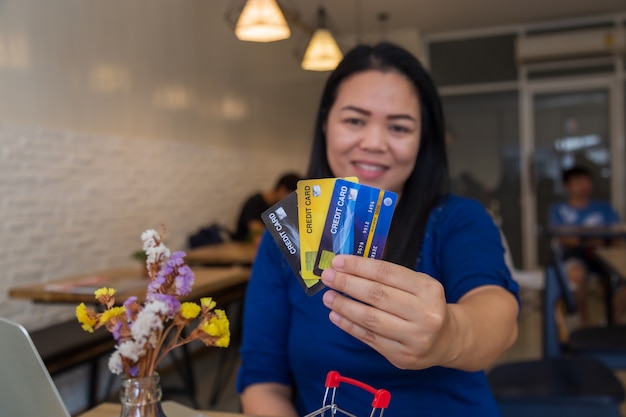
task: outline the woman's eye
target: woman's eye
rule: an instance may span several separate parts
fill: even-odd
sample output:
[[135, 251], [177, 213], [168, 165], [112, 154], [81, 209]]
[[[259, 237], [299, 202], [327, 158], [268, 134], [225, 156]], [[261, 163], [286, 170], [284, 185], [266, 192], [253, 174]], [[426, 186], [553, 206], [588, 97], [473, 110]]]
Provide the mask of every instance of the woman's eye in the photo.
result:
[[390, 128], [391, 131], [395, 133], [410, 133], [411, 131], [411, 129], [405, 126], [401, 125], [391, 125]]
[[362, 119], [356, 118], [346, 118], [345, 121], [347, 124], [356, 126], [360, 126], [364, 125], [364, 121]]

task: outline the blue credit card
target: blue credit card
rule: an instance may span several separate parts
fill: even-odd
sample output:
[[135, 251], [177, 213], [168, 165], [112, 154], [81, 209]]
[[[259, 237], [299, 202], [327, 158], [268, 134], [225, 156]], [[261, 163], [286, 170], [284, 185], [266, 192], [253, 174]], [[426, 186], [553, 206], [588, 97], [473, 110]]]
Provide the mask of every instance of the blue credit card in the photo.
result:
[[387, 191], [382, 191], [379, 197], [379, 202], [377, 205], [366, 247], [364, 256], [376, 259], [381, 259], [383, 254], [385, 245], [392, 220], [393, 214], [397, 200], [397, 194]]
[[359, 256], [364, 256], [373, 221], [381, 190], [371, 187], [363, 186], [359, 191], [359, 197], [356, 205], [354, 227], [355, 244], [352, 253]]
[[323, 270], [329, 267], [335, 255], [340, 254], [354, 254], [360, 256], [381, 259], [386, 239], [397, 199], [397, 195], [392, 192], [344, 180], [338, 179], [335, 184], [331, 201], [315, 263], [314, 275], [320, 276]]

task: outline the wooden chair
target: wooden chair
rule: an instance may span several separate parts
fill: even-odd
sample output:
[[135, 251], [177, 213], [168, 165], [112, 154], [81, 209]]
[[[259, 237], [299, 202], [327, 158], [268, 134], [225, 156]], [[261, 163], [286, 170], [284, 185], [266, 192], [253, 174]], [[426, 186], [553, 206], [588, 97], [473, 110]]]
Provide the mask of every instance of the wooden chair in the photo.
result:
[[564, 295], [569, 297], [569, 303], [573, 303], [572, 292], [564, 293], [561, 289], [554, 265], [549, 265], [546, 269], [546, 275], [544, 297], [544, 351], [546, 355], [543, 359], [514, 362], [496, 366], [488, 374], [488, 380], [504, 417], [548, 417], [557, 416], [580, 417], [620, 417], [620, 405], [624, 400], [624, 389], [610, 368], [596, 358], [564, 355], [560, 346], [558, 330], [554, 313], [557, 303]]
[[626, 369], [626, 326], [596, 326], [581, 328], [570, 333], [564, 343], [559, 336], [559, 328], [555, 315], [556, 306], [560, 299], [569, 313], [574, 313], [576, 309], [576, 303], [568, 282], [560, 249], [554, 246], [552, 257], [552, 265], [548, 267], [546, 279], [546, 293], [544, 307], [544, 314], [546, 319], [544, 323], [544, 356], [550, 358], [557, 358], [570, 355], [590, 357], [600, 360], [613, 370]]
[[620, 403], [624, 401], [624, 391], [620, 382], [612, 372], [599, 361], [589, 358], [556, 358], [508, 363], [496, 366], [488, 374], [488, 380], [501, 411], [503, 417], [552, 417], [557, 416], [580, 417], [620, 417]]

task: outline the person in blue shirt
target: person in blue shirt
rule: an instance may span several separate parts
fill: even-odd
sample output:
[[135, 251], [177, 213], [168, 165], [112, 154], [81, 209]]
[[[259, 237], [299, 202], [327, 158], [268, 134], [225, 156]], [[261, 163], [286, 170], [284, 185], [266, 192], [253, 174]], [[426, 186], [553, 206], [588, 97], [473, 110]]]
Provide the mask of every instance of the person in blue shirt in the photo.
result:
[[[327, 80], [318, 110], [308, 174], [309, 178], [357, 176], [361, 183], [397, 192], [399, 198], [382, 260], [343, 255], [334, 257], [331, 267], [323, 271], [322, 281], [327, 288], [312, 296], [307, 296], [271, 236], [266, 232], [258, 250], [245, 300], [241, 363], [237, 383], [244, 414], [264, 416], [302, 416], [321, 408], [326, 375], [330, 370], [391, 392], [391, 402], [384, 416], [499, 416], [499, 412], [483, 371], [511, 346], [517, 337], [518, 289], [506, 266], [499, 230], [484, 208], [476, 201], [450, 195], [443, 115], [436, 87], [419, 61], [407, 51], [388, 42], [370, 46], [360, 45], [349, 51]], [[370, 415], [372, 397], [364, 391], [341, 385], [336, 400], [342, 408], [358, 416]]]
[[[592, 199], [593, 183], [591, 172], [587, 168], [580, 166], [575, 166], [562, 172], [562, 181], [567, 193], [567, 200], [552, 205], [549, 210], [549, 226], [553, 228], [563, 226], [572, 226], [595, 227], [609, 226], [620, 222], [619, 216], [608, 202]], [[589, 321], [587, 303], [587, 287], [588, 277], [590, 273], [600, 274], [604, 273], [594, 253], [594, 248], [610, 243], [602, 239], [582, 239], [576, 236], [558, 237], [558, 243], [562, 246], [566, 272], [569, 281], [572, 285], [576, 299], [581, 325], [587, 325]], [[616, 315], [621, 315], [621, 308], [617, 308]]]
[[300, 177], [299, 173], [289, 172], [280, 176], [276, 182], [273, 189], [255, 193], [248, 198], [244, 203], [241, 209], [238, 217], [236, 229], [232, 236], [234, 241], [249, 242], [255, 245], [259, 244], [262, 235], [265, 230], [265, 226], [261, 219], [261, 214], [282, 199], [295, 190]]

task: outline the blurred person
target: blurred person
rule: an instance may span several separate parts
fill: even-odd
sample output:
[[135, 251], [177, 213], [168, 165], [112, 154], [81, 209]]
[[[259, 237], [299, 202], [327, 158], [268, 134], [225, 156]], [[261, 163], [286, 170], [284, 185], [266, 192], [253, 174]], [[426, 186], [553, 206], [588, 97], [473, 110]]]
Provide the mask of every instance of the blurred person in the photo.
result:
[[246, 200], [241, 209], [237, 222], [237, 228], [233, 235], [233, 240], [258, 244], [262, 235], [265, 230], [265, 226], [261, 219], [261, 214], [273, 205], [281, 200], [297, 188], [297, 183], [301, 178], [299, 174], [293, 172], [289, 172], [282, 175], [277, 181], [273, 189], [255, 193]]
[[[599, 227], [612, 225], [620, 222], [620, 218], [609, 202], [592, 199], [593, 183], [591, 172], [583, 166], [575, 166], [562, 172], [562, 181], [567, 193], [567, 200], [552, 204], [549, 211], [549, 226], [553, 228], [563, 226]], [[599, 274], [605, 274], [593, 250], [600, 246], [611, 243], [599, 238], [589, 239], [582, 239], [577, 236], [558, 237], [558, 243], [561, 245], [566, 274], [575, 294], [581, 325], [589, 324], [588, 304], [587, 300], [588, 280], [590, 273]]]

